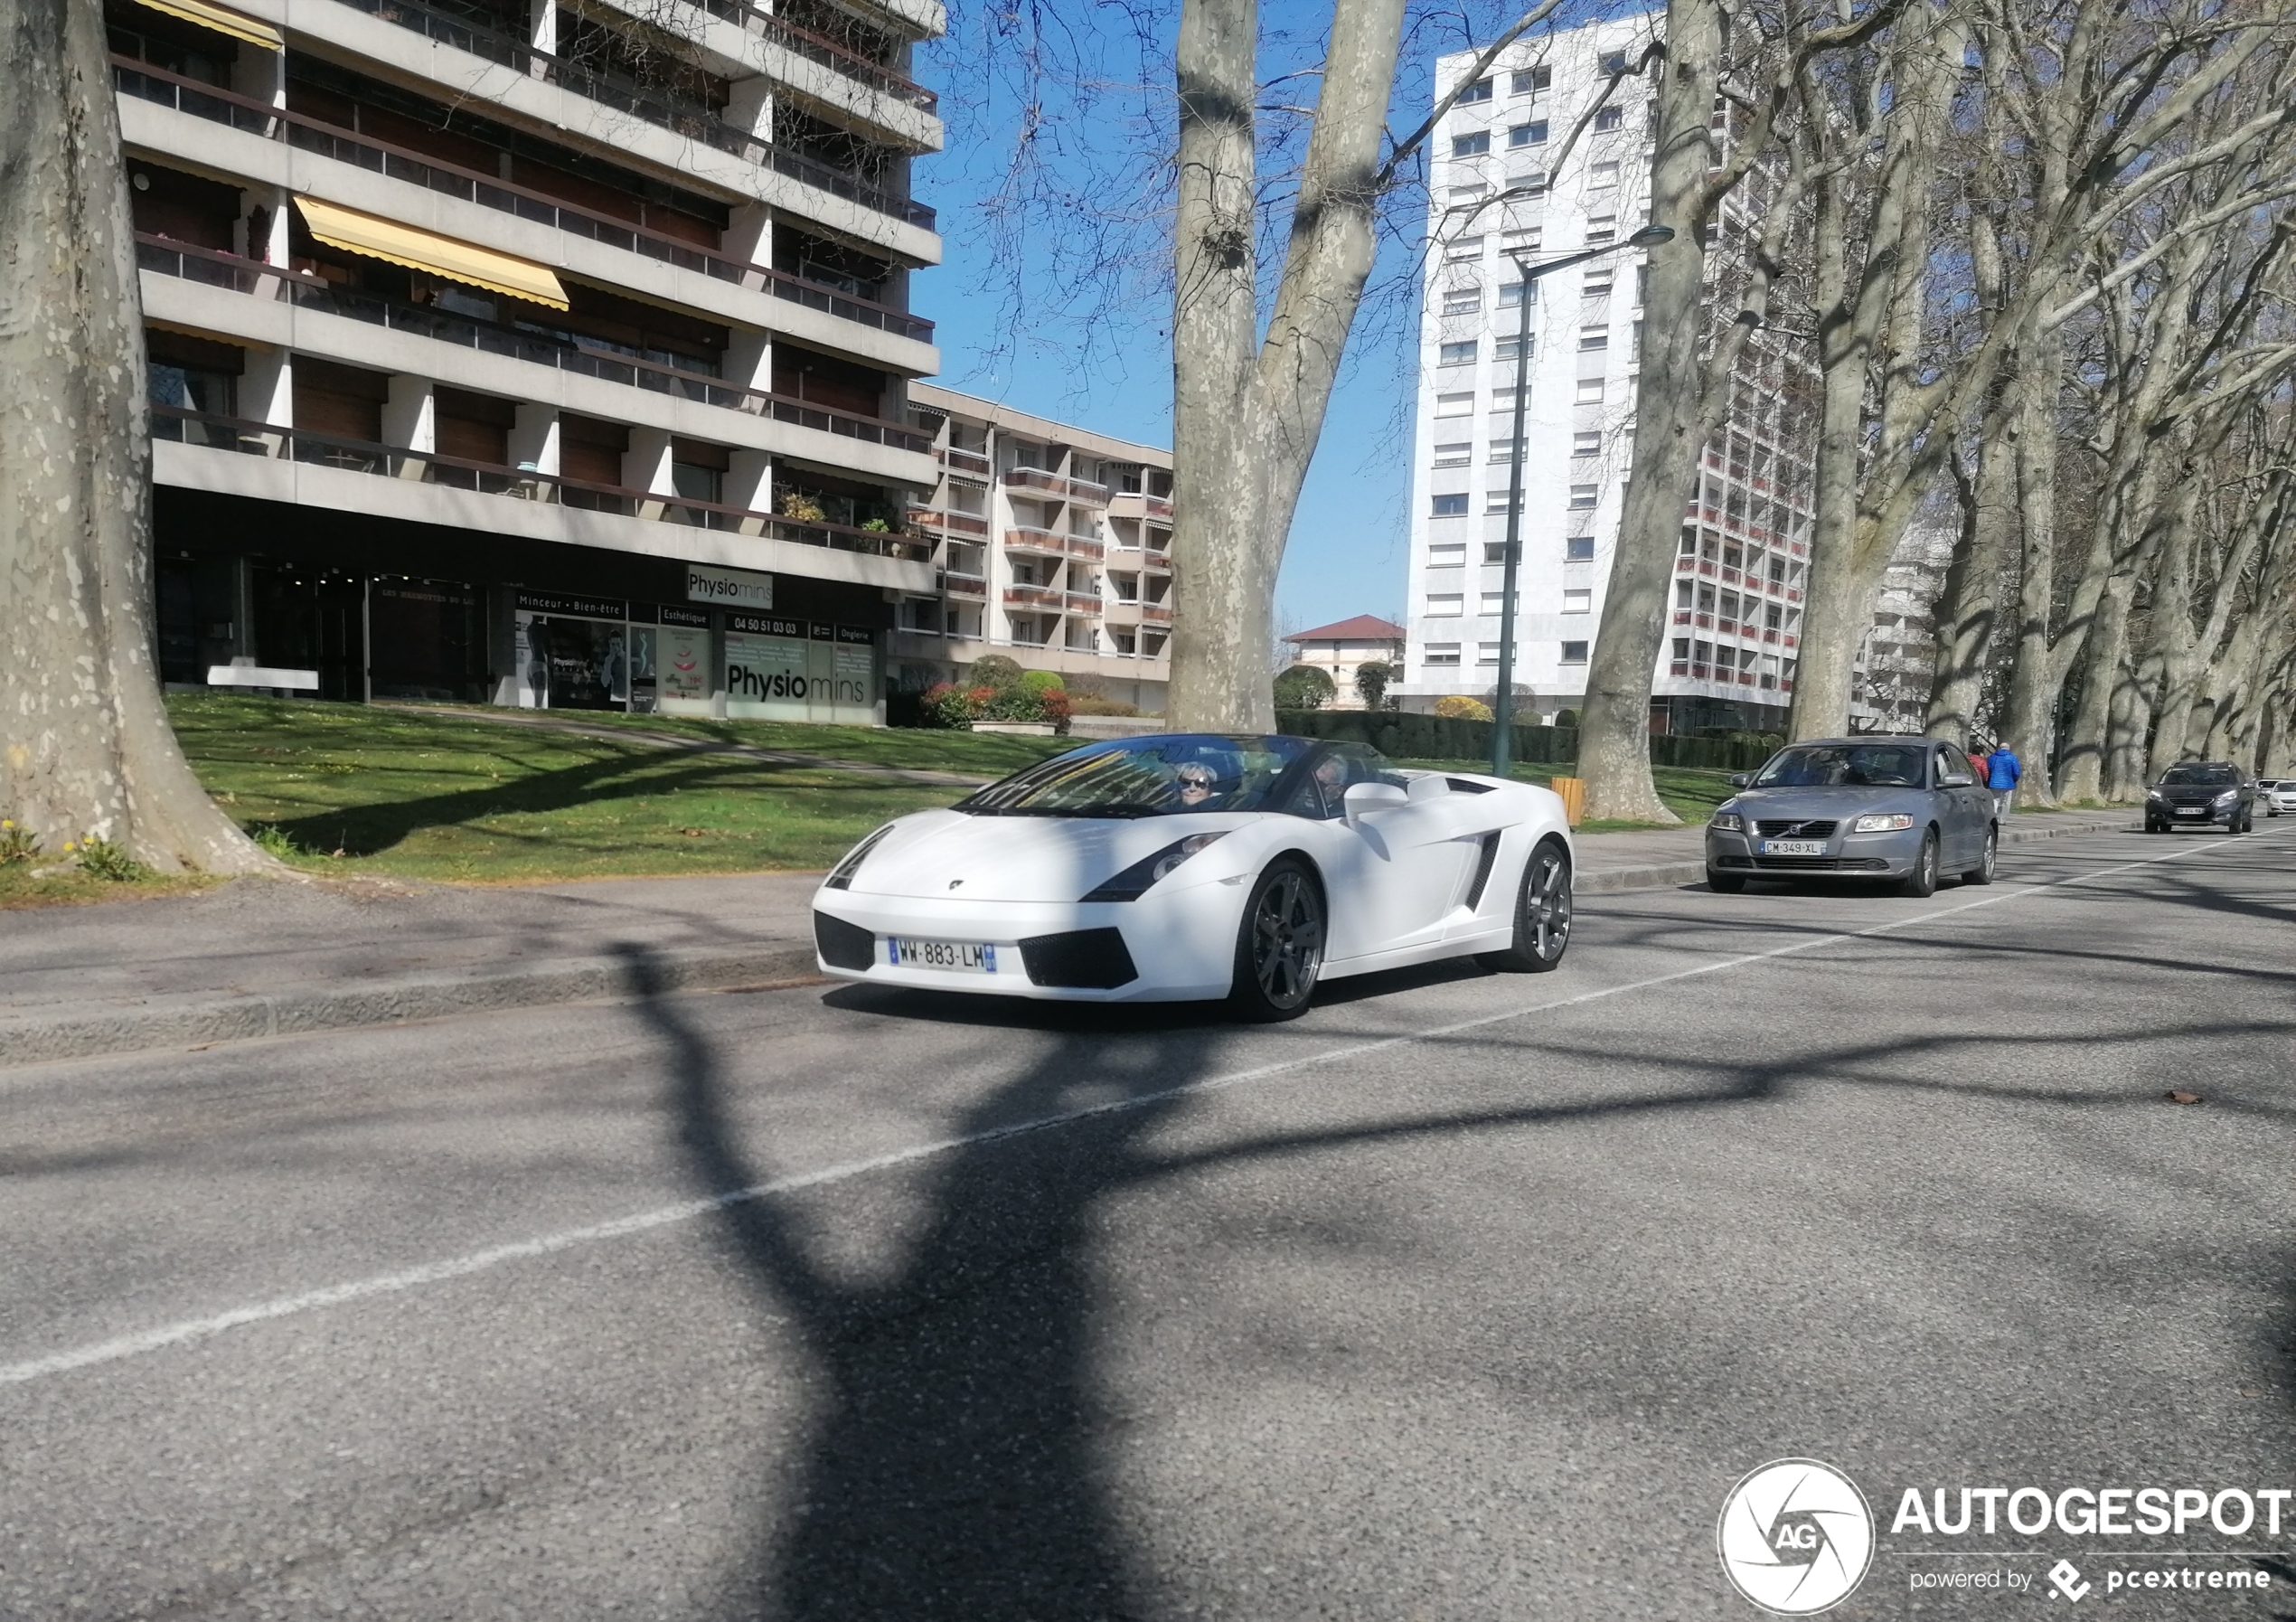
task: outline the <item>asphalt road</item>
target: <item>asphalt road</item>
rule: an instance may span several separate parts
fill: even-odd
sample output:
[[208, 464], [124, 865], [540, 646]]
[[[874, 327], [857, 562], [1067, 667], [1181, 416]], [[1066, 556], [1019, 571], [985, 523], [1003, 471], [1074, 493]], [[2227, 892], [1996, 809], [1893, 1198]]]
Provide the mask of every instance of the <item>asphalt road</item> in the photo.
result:
[[[1837, 1617], [1991, 1616], [2042, 1604], [2052, 1562], [2070, 1557], [2108, 1616], [2296, 1617], [2296, 1503], [2279, 1535], [1943, 1537], [1890, 1530], [1906, 1486], [2296, 1488], [2296, 830], [2245, 837], [2097, 835], [2009, 853], [2000, 884], [1932, 898], [1688, 890], [1595, 898], [1557, 975], [1496, 977], [1448, 968], [1337, 985], [1298, 1023], [1239, 1031], [1182, 1011], [1108, 1016], [827, 988], [654, 998], [0, 1072], [0, 1617], [865, 1618], [1746, 1617], [1716, 1557], [1716, 1517], [1738, 1477], [1782, 1455], [1821, 1458], [1854, 1478], [1879, 1514], [1879, 1553]], [[2165, 1566], [2269, 1575], [2267, 1591], [2107, 1593], [2110, 1571]], [[2022, 1574], [2028, 1589], [1915, 1589], [1922, 1571]]]

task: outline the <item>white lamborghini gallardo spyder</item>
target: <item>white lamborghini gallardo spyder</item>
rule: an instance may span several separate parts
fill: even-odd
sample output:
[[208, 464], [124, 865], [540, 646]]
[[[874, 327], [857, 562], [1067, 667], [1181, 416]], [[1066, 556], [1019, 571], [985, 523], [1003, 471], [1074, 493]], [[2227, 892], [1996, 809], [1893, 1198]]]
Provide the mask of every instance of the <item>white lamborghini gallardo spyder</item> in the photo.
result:
[[1319, 981], [1472, 954], [1494, 969], [1542, 972], [1562, 961], [1571, 925], [1573, 849], [1561, 801], [1552, 791], [1480, 775], [1397, 769], [1365, 745], [1289, 737], [1168, 734], [1090, 744], [1027, 769], [946, 809], [908, 815], [869, 834], [831, 872], [813, 901], [817, 952], [823, 973], [880, 985], [1080, 1001], [1228, 999], [1248, 1019], [1285, 1019], [1304, 1011]]

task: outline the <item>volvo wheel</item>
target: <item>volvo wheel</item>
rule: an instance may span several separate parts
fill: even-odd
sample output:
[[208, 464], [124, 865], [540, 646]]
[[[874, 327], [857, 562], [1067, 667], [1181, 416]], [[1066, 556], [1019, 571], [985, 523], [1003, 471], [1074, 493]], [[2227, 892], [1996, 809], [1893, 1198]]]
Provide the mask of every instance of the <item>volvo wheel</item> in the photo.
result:
[[1933, 896], [1938, 885], [1939, 845], [1937, 833], [1933, 829], [1925, 833], [1915, 865], [1900, 883], [1900, 892], [1906, 896], [1918, 899]]
[[1974, 885], [1987, 885], [1992, 882], [1995, 875], [1998, 857], [1998, 829], [1989, 827], [1986, 835], [1980, 865], [1963, 874], [1963, 882]]

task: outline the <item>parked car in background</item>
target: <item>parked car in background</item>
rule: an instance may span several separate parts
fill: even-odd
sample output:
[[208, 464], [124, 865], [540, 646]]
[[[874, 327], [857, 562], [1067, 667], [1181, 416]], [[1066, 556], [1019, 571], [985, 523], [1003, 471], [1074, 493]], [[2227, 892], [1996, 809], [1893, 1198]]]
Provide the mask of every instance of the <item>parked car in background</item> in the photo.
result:
[[1750, 878], [1831, 878], [1896, 881], [1905, 894], [1929, 896], [1945, 873], [1979, 884], [1991, 882], [1999, 847], [1995, 797], [1970, 769], [1970, 757], [1950, 745], [1919, 736], [1877, 736], [1798, 743], [1780, 750], [1755, 774], [1731, 778], [1741, 791], [1715, 810], [1705, 834], [1708, 887], [1726, 893], [1740, 891]]
[[2256, 790], [2240, 767], [2227, 762], [2187, 762], [2169, 766], [2158, 782], [2147, 792], [2145, 830], [2150, 834], [2168, 833], [2178, 827], [2223, 827], [2230, 835], [2252, 831]]
[[2257, 802], [2265, 806], [2267, 816], [2277, 816], [2284, 811], [2296, 812], [2296, 778], [2259, 779], [2255, 783]]

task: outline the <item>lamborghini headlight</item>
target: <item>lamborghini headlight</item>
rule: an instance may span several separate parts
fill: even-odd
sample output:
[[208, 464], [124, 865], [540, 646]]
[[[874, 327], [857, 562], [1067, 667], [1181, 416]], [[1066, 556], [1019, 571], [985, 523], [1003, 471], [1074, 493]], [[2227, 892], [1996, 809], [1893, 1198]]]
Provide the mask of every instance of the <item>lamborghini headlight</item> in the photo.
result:
[[1223, 832], [1196, 834], [1177, 841], [1127, 867], [1080, 899], [1086, 902], [1134, 901], [1198, 853], [1225, 835]]
[[871, 833], [853, 847], [831, 872], [823, 883], [824, 889], [847, 890], [869, 853], [891, 831], [894, 825], [887, 824]]
[[1866, 833], [1910, 829], [1915, 823], [1912, 816], [1905, 814], [1877, 814], [1862, 816], [1856, 819], [1851, 831], [1855, 833]]

